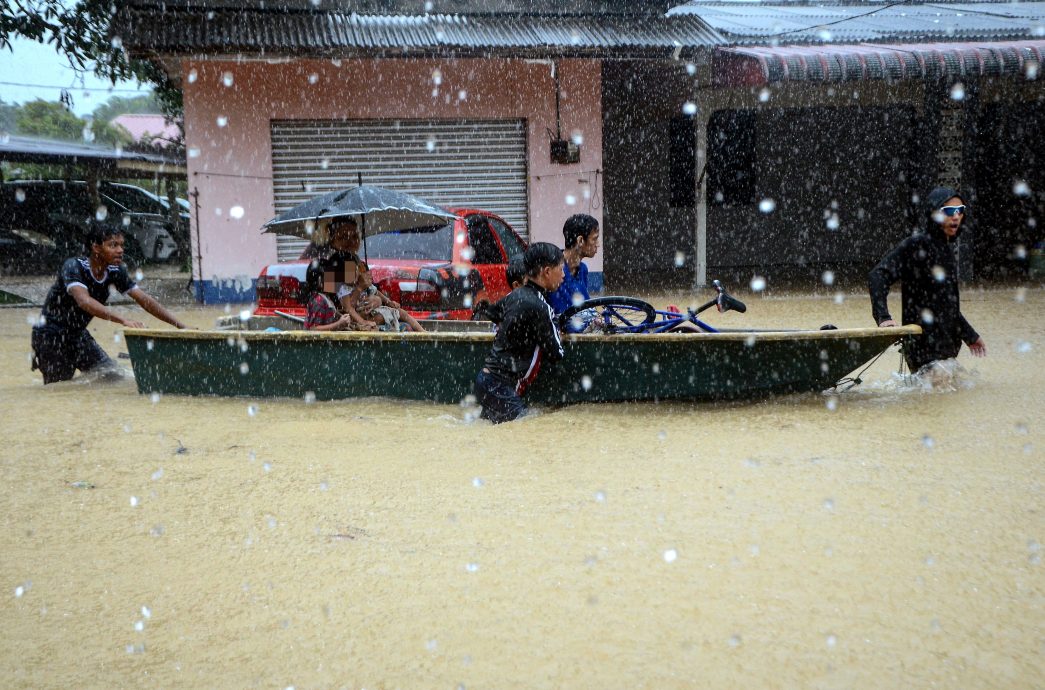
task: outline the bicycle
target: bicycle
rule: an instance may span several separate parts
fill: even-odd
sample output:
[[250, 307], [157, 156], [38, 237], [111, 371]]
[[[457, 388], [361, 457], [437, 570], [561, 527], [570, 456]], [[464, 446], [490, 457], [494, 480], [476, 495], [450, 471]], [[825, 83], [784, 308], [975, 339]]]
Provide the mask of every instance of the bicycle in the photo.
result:
[[699, 314], [714, 306], [721, 312], [731, 311], [746, 312], [746, 305], [726, 292], [718, 279], [712, 282], [717, 296], [695, 309], [689, 308], [686, 313], [658, 310], [647, 302], [636, 298], [623, 296], [609, 296], [590, 299], [567, 309], [559, 316], [559, 327], [567, 333], [598, 332], [603, 334], [689, 332], [719, 333], [717, 329], [697, 318]]

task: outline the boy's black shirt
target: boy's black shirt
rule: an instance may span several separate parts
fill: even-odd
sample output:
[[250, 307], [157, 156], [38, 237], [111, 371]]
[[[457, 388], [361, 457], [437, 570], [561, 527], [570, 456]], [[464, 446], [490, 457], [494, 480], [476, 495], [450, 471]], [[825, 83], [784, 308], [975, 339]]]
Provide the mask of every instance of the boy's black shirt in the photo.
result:
[[492, 349], [482, 367], [491, 374], [516, 387], [530, 374], [541, 360], [552, 362], [562, 359], [564, 353], [553, 311], [546, 298], [546, 292], [532, 283], [525, 283], [490, 308], [490, 320], [499, 325]]

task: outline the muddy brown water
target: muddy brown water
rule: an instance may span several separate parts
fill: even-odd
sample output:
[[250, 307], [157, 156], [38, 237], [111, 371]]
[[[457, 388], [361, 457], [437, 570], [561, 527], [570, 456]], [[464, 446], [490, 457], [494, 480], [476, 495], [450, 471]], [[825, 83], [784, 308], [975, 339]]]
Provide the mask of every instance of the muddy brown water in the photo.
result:
[[[30, 309], [0, 309], [0, 514], [0, 674], [6, 687], [506, 688], [741, 687], [1041, 687], [1045, 674], [1045, 543], [1043, 404], [1045, 400], [1045, 293], [1040, 288], [965, 290], [964, 310], [991, 348], [988, 359], [958, 358], [967, 370], [954, 385], [930, 392], [901, 387], [894, 378], [900, 355], [889, 353], [864, 374], [865, 384], [840, 396], [800, 395], [729, 404], [612, 404], [565, 407], [500, 427], [467, 422], [458, 406], [374, 399], [307, 404], [303, 401], [140, 396], [131, 380], [108, 384], [79, 380], [44, 388], [28, 367]], [[726, 326], [867, 326], [870, 320], [867, 296], [849, 294], [839, 303], [830, 296], [746, 296], [750, 312], [710, 318]], [[91, 331], [112, 354], [123, 350], [113, 323], [94, 323]], [[179, 309], [194, 326], [210, 326], [222, 309]]]

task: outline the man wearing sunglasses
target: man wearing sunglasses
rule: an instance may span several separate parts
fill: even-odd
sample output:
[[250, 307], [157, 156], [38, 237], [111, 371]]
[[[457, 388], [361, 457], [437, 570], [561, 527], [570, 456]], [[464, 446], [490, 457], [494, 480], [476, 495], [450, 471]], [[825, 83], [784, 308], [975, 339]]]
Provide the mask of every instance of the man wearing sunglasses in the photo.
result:
[[887, 299], [890, 286], [898, 280], [902, 282], [902, 323], [920, 325], [924, 333], [904, 343], [904, 356], [912, 372], [917, 372], [934, 361], [954, 358], [958, 355], [962, 342], [966, 343], [973, 355], [979, 357], [986, 356], [986, 344], [961, 313], [955, 247], [967, 209], [960, 195], [953, 189], [940, 187], [933, 190], [927, 197], [923, 230], [907, 238], [889, 252], [869, 274], [869, 286], [873, 316], [880, 327], [897, 326], [889, 312]]

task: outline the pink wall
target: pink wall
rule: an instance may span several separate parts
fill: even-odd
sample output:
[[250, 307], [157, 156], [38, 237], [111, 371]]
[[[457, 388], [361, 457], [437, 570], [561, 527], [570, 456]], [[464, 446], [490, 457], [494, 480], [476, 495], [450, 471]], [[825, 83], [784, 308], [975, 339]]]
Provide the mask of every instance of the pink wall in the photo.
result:
[[[199, 189], [202, 275], [196, 267], [196, 278], [226, 280], [255, 278], [263, 265], [276, 261], [275, 236], [259, 234], [262, 224], [274, 216], [269, 121], [275, 119], [400, 118], [526, 118], [528, 130], [530, 238], [562, 245], [561, 225], [571, 213], [587, 212], [601, 220], [602, 179], [589, 171], [602, 169], [601, 70], [598, 60], [559, 60], [561, 129], [563, 137], [582, 136], [580, 164], [560, 165], [550, 163], [548, 130], [555, 131], [555, 95], [550, 63], [500, 59], [377, 59], [373, 60], [214, 61], [184, 60], [183, 76], [189, 190]], [[602, 252], [588, 263], [592, 271], [602, 271]], [[433, 96], [433, 72], [442, 74], [437, 96]]]

